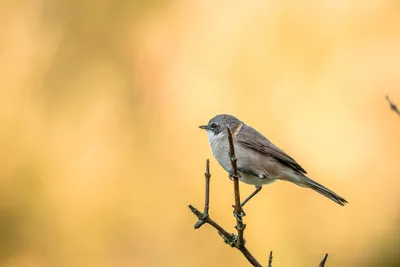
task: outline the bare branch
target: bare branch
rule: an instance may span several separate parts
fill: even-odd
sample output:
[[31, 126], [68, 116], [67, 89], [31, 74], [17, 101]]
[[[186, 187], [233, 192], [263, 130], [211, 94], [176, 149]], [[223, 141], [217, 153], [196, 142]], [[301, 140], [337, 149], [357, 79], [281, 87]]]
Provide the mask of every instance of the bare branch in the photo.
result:
[[207, 223], [214, 227], [227, 244], [234, 243], [234, 235], [228, 232], [213, 220], [208, 216], [204, 216], [204, 213], [201, 212], [197, 209], [191, 205], [188, 205], [188, 206], [192, 212], [196, 215], [199, 220], [195, 225], [194, 228], [196, 229], [200, 228], [203, 224]]
[[235, 205], [234, 215], [237, 223], [235, 227], [237, 230], [238, 236], [237, 241], [235, 245], [237, 249], [239, 249], [250, 263], [254, 266], [262, 266], [247, 249], [245, 246], [244, 234], [244, 230], [246, 226], [243, 222], [242, 217], [245, 215], [242, 208], [240, 200], [239, 179], [237, 164], [237, 159], [235, 153], [232, 133], [230, 128], [227, 126], [229, 144], [230, 150], [230, 154], [229, 152], [232, 167], [232, 171], [231, 175], [234, 183]]
[[[243, 233], [245, 226], [241, 221], [241, 217], [237, 215], [237, 221], [240, 221], [239, 225], [235, 226], [238, 232], [238, 235], [235, 235], [227, 231], [212, 219], [210, 217], [208, 213], [209, 209], [209, 201], [210, 179], [211, 175], [210, 173], [209, 162], [207, 159], [206, 166], [206, 171], [205, 176], [206, 184], [205, 203], [204, 212], [201, 212], [193, 206], [191, 205], [188, 206], [194, 215], [195, 214], [198, 220], [194, 226], [195, 230], [199, 228], [205, 224], [209, 224], [216, 229], [221, 237], [223, 238], [224, 242], [228, 244], [232, 247], [234, 247], [241, 251], [248, 261], [254, 266], [261, 267], [261, 265], [252, 255], [245, 246], [244, 243]], [[239, 208], [240, 206], [240, 196], [239, 198]]]
[[[200, 212], [198, 209], [191, 205], [187, 206], [198, 219], [194, 227], [196, 230], [205, 224], [209, 224], [216, 229], [218, 233], [223, 239], [225, 243], [239, 250], [253, 266], [261, 267], [261, 264], [259, 263], [245, 246], [244, 231], [246, 226], [243, 222], [243, 217], [245, 214], [242, 208], [240, 200], [239, 181], [239, 177], [237, 165], [237, 160], [235, 156], [234, 146], [232, 133], [228, 126], [228, 136], [230, 147], [230, 156], [232, 167], [232, 172], [230, 173], [230, 177], [234, 182], [235, 206], [234, 215], [236, 219], [236, 225], [237, 235], [229, 232], [212, 219], [210, 218], [209, 213], [210, 180], [211, 175], [210, 172], [209, 160], [206, 161], [205, 184], [205, 197], [204, 212]], [[269, 257], [268, 267], [272, 267], [272, 260], [273, 258], [271, 250]], [[324, 267], [328, 254], [326, 254], [319, 266]]]
[[325, 255], [320, 264], [319, 267], [324, 267], [325, 265], [326, 259], [327, 261], [328, 254], [325, 254]]
[[396, 104], [393, 103], [390, 99], [388, 95], [386, 95], [386, 98], [390, 106], [390, 108], [400, 116], [400, 112], [396, 105]]
[[206, 162], [206, 171], [205, 175], [206, 183], [205, 202], [204, 213], [208, 215], [209, 207], [209, 200], [210, 182], [210, 176], [211, 178], [209, 163], [209, 159], [207, 159]]
[[228, 232], [213, 220], [210, 218], [208, 213], [209, 211], [209, 201], [210, 181], [210, 177], [211, 177], [209, 164], [209, 160], [207, 158], [206, 163], [206, 168], [205, 179], [206, 183], [205, 188], [206, 186], [204, 211], [203, 213], [191, 205], [188, 206], [193, 213], [197, 216], [198, 220], [194, 226], [195, 230], [196, 229], [200, 228], [203, 224], [207, 223], [214, 227], [215, 228], [226, 243], [232, 243], [234, 239], [234, 235]]

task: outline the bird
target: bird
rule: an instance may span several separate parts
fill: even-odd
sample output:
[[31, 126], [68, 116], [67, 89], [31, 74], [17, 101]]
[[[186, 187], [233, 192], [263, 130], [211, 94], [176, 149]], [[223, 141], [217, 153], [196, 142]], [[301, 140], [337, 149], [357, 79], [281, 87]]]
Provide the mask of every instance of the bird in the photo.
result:
[[326, 187], [308, 177], [305, 169], [289, 155], [256, 130], [234, 116], [226, 114], [220, 114], [212, 118], [207, 125], [198, 126], [200, 128], [206, 130], [208, 135], [208, 140], [215, 158], [222, 167], [232, 176], [231, 164], [228, 134], [227, 128], [229, 127], [232, 133], [236, 158], [237, 162], [239, 181], [251, 185], [256, 186], [254, 192], [247, 197], [241, 204], [242, 207], [260, 191], [264, 185], [270, 184], [278, 180], [288, 181], [302, 187], [309, 188], [342, 206], [348, 203], [345, 199]]

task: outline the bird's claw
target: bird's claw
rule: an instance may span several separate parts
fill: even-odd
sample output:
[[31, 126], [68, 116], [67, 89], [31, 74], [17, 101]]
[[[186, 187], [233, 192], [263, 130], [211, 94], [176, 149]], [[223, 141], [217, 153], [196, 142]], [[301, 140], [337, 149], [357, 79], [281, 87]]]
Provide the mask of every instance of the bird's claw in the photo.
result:
[[240, 213], [237, 213], [236, 210], [235, 205], [232, 205], [232, 206], [234, 209], [233, 213], [235, 218], [239, 220], [241, 220], [242, 217], [246, 216], [246, 214], [241, 206], [240, 207]]
[[238, 172], [236, 176], [233, 171], [234, 170], [230, 170], [229, 173], [229, 178], [232, 182], [233, 178], [237, 177], [236, 178], [240, 179], [241, 177], [240, 173]]

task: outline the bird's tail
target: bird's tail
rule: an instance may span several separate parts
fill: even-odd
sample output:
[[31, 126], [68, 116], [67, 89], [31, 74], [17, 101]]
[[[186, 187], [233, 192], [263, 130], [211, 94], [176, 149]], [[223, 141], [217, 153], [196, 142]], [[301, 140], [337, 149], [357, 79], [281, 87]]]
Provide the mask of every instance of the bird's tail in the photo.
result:
[[320, 184], [316, 182], [310, 178], [304, 175], [303, 174], [301, 178], [304, 185], [304, 186], [310, 188], [324, 196], [330, 199], [340, 205], [343, 206], [348, 203], [346, 200], [334, 192]]

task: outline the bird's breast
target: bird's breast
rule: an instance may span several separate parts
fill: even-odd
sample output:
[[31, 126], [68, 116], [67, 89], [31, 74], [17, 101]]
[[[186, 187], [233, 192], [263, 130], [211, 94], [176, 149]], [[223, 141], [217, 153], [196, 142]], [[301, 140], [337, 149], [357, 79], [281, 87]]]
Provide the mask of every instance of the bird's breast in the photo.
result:
[[215, 158], [222, 167], [223, 167], [228, 173], [231, 168], [231, 164], [229, 154], [229, 145], [228, 140], [226, 136], [220, 135], [222, 136], [215, 136], [211, 141], [210, 139], [210, 143], [212, 150], [213, 154]]

